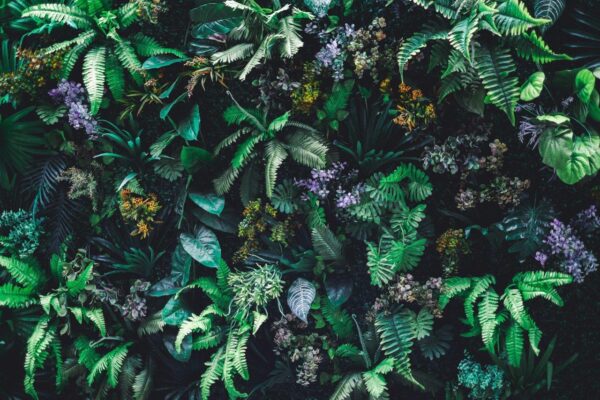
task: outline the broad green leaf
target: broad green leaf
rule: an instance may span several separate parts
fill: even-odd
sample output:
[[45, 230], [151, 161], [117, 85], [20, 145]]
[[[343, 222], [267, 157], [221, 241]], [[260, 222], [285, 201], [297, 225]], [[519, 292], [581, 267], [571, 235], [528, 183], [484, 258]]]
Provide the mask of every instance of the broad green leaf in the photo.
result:
[[190, 359], [192, 351], [192, 335], [186, 335], [181, 344], [180, 352], [178, 352], [175, 346], [176, 335], [168, 335], [163, 337], [163, 342], [167, 350], [171, 355], [174, 359], [180, 362], [186, 362]]
[[190, 113], [179, 123], [177, 127], [177, 131], [182, 138], [189, 141], [197, 139], [200, 131], [200, 124], [201, 120], [200, 116], [199, 107], [196, 103], [190, 111]]
[[189, 197], [191, 201], [204, 210], [212, 214], [217, 215], [221, 215], [225, 205], [225, 199], [221, 196], [219, 196], [213, 193], [204, 194], [198, 193], [190, 193]]
[[180, 238], [181, 244], [187, 253], [193, 258], [201, 264], [207, 267], [214, 268], [218, 267], [221, 256], [221, 247], [215, 234], [207, 228], [202, 226], [198, 230], [195, 235], [187, 234], [181, 234]]
[[587, 175], [591, 175], [592, 173], [590, 166], [589, 160], [587, 155], [578, 151], [573, 151], [570, 155], [565, 164], [560, 168], [556, 169], [557, 176], [565, 183], [571, 185], [576, 183], [582, 179]]
[[328, 277], [325, 283], [325, 285], [327, 296], [330, 301], [335, 307], [339, 307], [345, 303], [350, 297], [352, 293], [353, 284], [352, 280], [348, 278], [336, 277]]
[[578, 72], [575, 78], [575, 92], [578, 98], [584, 103], [588, 103], [595, 85], [595, 76], [589, 69], [583, 69]]
[[167, 303], [164, 307], [161, 312], [161, 318], [166, 324], [174, 326], [178, 326], [192, 314], [184, 308], [182, 303], [178, 298], [172, 297]]
[[559, 169], [565, 165], [569, 159], [573, 151], [573, 133], [570, 127], [562, 126], [552, 126], [547, 128], [540, 137], [539, 150], [545, 164], [554, 168]]
[[175, 58], [169, 55], [156, 55], [158, 56], [153, 56], [149, 58], [142, 64], [142, 68], [147, 70], [163, 68], [172, 65], [185, 62], [189, 58]]
[[544, 72], [539, 71], [532, 74], [524, 83], [521, 87], [520, 92], [520, 99], [523, 101], [531, 101], [535, 99], [540, 95], [543, 88], [545, 77]]
[[180, 156], [183, 167], [190, 173], [194, 173], [199, 168], [200, 164], [208, 162], [212, 160], [213, 156], [210, 152], [200, 147], [184, 146], [181, 151]]

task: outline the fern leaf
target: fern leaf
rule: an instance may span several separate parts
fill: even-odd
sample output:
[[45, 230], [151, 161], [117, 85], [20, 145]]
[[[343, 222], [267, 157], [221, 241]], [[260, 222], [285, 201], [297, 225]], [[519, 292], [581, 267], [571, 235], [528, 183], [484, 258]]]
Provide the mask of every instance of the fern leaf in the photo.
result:
[[181, 352], [181, 347], [184, 339], [195, 331], [198, 330], [205, 331], [210, 329], [209, 321], [204, 317], [199, 315], [192, 315], [186, 320], [181, 324], [175, 340], [175, 348], [177, 352]]
[[478, 307], [478, 319], [481, 326], [481, 334], [483, 342], [487, 349], [492, 353], [494, 352], [495, 336], [497, 326], [496, 313], [498, 309], [499, 297], [495, 290], [489, 288], [483, 295]]
[[524, 346], [523, 329], [518, 324], [513, 321], [509, 326], [507, 330], [506, 337], [506, 348], [508, 357], [508, 361], [511, 366], [516, 367], [520, 365]]
[[224, 348], [220, 347], [211, 357], [210, 361], [205, 364], [207, 368], [201, 377], [200, 381], [201, 395], [203, 400], [209, 400], [210, 394], [210, 389], [214, 383], [218, 381], [223, 374], [224, 354]]
[[0, 306], [16, 309], [25, 308], [31, 305], [36, 303], [37, 299], [32, 296], [32, 290], [29, 288], [24, 288], [14, 285], [10, 283], [5, 283], [7, 284], [0, 285]]
[[398, 52], [397, 57], [398, 64], [402, 80], [404, 80], [404, 71], [408, 62], [422, 50], [426, 46], [429, 41], [446, 39], [448, 35], [448, 31], [435, 26], [425, 27], [423, 31], [415, 33], [414, 35], [404, 41], [403, 42]]
[[233, 363], [236, 370], [241, 377], [245, 380], [249, 380], [249, 371], [248, 369], [246, 351], [247, 353], [247, 344], [250, 336], [250, 332], [246, 331], [245, 333], [241, 334], [238, 342], [234, 357]]
[[476, 59], [476, 69], [492, 103], [505, 112], [512, 124], [515, 125], [515, 118], [514, 109], [520, 94], [518, 80], [517, 76], [510, 76], [517, 69], [508, 49], [498, 48], [491, 50], [485, 48], [481, 48], [478, 53]]
[[122, 40], [117, 42], [114, 51], [122, 66], [126, 69], [135, 77], [139, 75], [139, 73], [142, 69], [142, 65], [137, 56], [134, 49], [131, 44]]
[[98, 329], [102, 337], [106, 336], [106, 327], [105, 320], [103, 312], [101, 308], [96, 308], [91, 310], [85, 310], [85, 315]]
[[313, 134], [305, 132], [298, 132], [287, 136], [285, 148], [289, 151], [291, 157], [297, 162], [311, 168], [321, 168], [325, 167], [328, 148], [327, 146], [321, 138]]
[[516, 54], [522, 58], [537, 63], [544, 64], [556, 61], [571, 60], [571, 57], [563, 53], [559, 54], [554, 52], [545, 42], [542, 37], [538, 35], [535, 31], [530, 31], [532, 32], [525, 33], [519, 36], [514, 39]]
[[360, 373], [354, 373], [346, 375], [341, 379], [336, 388], [328, 400], [348, 400], [354, 391], [360, 385], [362, 381], [362, 377]]
[[475, 326], [474, 311], [473, 307], [476, 301], [481, 296], [487, 291], [491, 284], [495, 283], [495, 279], [492, 275], [488, 275], [476, 279], [474, 284], [473, 284], [469, 293], [465, 299], [464, 304], [464, 308], [467, 321], [471, 326]]
[[370, 396], [373, 396], [373, 398], [379, 398], [383, 395], [387, 393], [387, 385], [384, 376], [376, 372], [372, 371], [367, 371], [362, 373], [363, 381], [368, 392]]
[[280, 51], [281, 55], [286, 58], [292, 58], [299, 50], [303, 45], [303, 41], [298, 33], [300, 30], [300, 26], [294, 20], [292, 16], [284, 17], [280, 22], [279, 34], [282, 38], [281, 40]]
[[273, 190], [275, 186], [277, 177], [277, 172], [287, 157], [288, 155], [284, 145], [279, 140], [271, 140], [265, 147], [265, 177], [266, 193], [267, 197], [272, 198]]
[[118, 59], [115, 54], [111, 52], [108, 57], [106, 62], [107, 74], [106, 80], [109, 88], [115, 100], [119, 101], [123, 99], [125, 88], [125, 79], [123, 67], [120, 64]]
[[32, 290], [33, 290], [41, 286], [47, 279], [47, 278], [44, 272], [34, 259], [24, 260], [2, 256], [0, 256], [0, 266], [4, 267], [14, 280], [20, 284]]
[[518, 274], [513, 278], [513, 282], [524, 282], [530, 285], [537, 286], [560, 286], [572, 283], [574, 278], [568, 274], [555, 271], [528, 271], [523, 273]]
[[326, 261], [333, 261], [342, 259], [342, 245], [333, 232], [326, 226], [312, 228], [311, 235], [313, 246], [317, 253]]
[[72, 46], [78, 46], [87, 43], [91, 43], [96, 36], [96, 32], [93, 30], [88, 30], [84, 32], [75, 37], [75, 38], [57, 43], [41, 50], [41, 55], [49, 55], [54, 53], [68, 48]]
[[83, 291], [86, 287], [88, 282], [92, 277], [92, 275], [94, 264], [93, 262], [90, 262], [85, 269], [81, 271], [75, 279], [67, 281], [67, 287], [70, 295], [77, 295]]
[[535, 18], [530, 15], [525, 5], [520, 0], [508, 0], [498, 6], [498, 12], [495, 16], [495, 21], [500, 31], [505, 34], [510, 35], [519, 35], [532, 28], [540, 26], [552, 22], [548, 19], [540, 18]]
[[42, 4], [34, 5], [24, 10], [22, 16], [24, 18], [38, 18], [64, 25], [68, 25], [76, 27], [79, 29], [88, 29], [93, 27], [93, 21], [88, 16], [86, 12], [77, 7], [61, 4], [45, 3], [47, 4]]
[[472, 39], [478, 28], [479, 19], [476, 14], [473, 14], [454, 24], [454, 25], [448, 34], [448, 40], [453, 47], [460, 52], [464, 58], [471, 61], [471, 55], [470, 51]]
[[175, 49], [167, 48], [161, 46], [159, 42], [155, 39], [151, 37], [138, 33], [131, 37], [131, 43], [134, 47], [139, 55], [143, 57], [151, 57], [156, 55], [167, 54], [171, 54], [177, 57], [185, 58], [185, 53]]
[[387, 257], [380, 253], [380, 249], [372, 243], [367, 242], [367, 264], [372, 285], [381, 287], [391, 281], [395, 275], [396, 271], [395, 266]]
[[106, 60], [106, 49], [103, 45], [90, 49], [84, 58], [83, 67], [83, 79], [90, 101], [90, 111], [93, 116], [99, 111], [104, 92]]

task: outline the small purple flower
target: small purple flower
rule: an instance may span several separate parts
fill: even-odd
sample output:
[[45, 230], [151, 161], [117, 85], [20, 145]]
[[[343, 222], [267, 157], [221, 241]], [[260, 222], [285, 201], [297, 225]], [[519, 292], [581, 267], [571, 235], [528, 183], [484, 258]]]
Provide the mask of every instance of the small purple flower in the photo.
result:
[[544, 253], [538, 251], [535, 255], [535, 260], [539, 262], [544, 267], [548, 259], [548, 256]]
[[598, 262], [594, 254], [587, 250], [584, 243], [575, 235], [571, 226], [567, 225], [556, 219], [551, 222], [551, 230], [544, 241], [550, 253], [558, 258], [558, 266], [565, 272], [571, 274], [576, 282], [581, 283], [588, 274], [597, 270]]
[[62, 80], [57, 87], [49, 91], [49, 95], [55, 103], [62, 103], [67, 107], [68, 111], [69, 124], [74, 128], [78, 130], [83, 129], [90, 136], [94, 136], [97, 126], [97, 121], [90, 115], [84, 88], [80, 83]]

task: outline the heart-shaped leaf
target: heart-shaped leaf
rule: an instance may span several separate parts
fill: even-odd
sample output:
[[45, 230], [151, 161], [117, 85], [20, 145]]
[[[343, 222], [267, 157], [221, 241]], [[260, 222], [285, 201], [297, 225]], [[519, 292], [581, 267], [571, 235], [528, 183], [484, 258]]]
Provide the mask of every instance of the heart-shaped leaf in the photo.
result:
[[578, 72], [575, 78], [575, 92], [578, 98], [584, 103], [588, 103], [595, 85], [595, 76], [589, 69], [583, 69]]
[[195, 260], [206, 267], [217, 268], [221, 257], [221, 248], [216, 236], [212, 231], [205, 227], [200, 227], [195, 235], [187, 234], [181, 234], [180, 239], [181, 244], [187, 253]]
[[543, 88], [545, 77], [544, 72], [539, 71], [532, 74], [524, 83], [521, 87], [520, 92], [520, 99], [523, 101], [531, 101], [535, 99], [540, 95]]

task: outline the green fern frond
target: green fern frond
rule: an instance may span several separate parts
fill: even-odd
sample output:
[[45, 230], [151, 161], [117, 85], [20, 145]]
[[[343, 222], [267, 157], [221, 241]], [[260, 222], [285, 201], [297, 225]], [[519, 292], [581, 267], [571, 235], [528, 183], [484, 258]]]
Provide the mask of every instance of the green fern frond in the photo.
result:
[[175, 341], [175, 348], [177, 352], [181, 352], [181, 347], [184, 339], [195, 331], [199, 330], [203, 332], [210, 329], [210, 320], [202, 316], [194, 314], [191, 316], [180, 325]]
[[298, 132], [287, 136], [285, 148], [289, 151], [291, 157], [297, 162], [311, 168], [323, 168], [326, 163], [326, 159], [328, 151], [328, 147], [321, 138], [313, 134], [305, 132]]
[[107, 382], [111, 388], [115, 388], [118, 383], [118, 379], [121, 369], [129, 351], [129, 348], [132, 344], [132, 342], [128, 342], [120, 345], [103, 356], [98, 360], [91, 370], [87, 378], [88, 385], [92, 385], [99, 375], [106, 372], [107, 376]]
[[470, 53], [472, 39], [477, 31], [478, 27], [479, 18], [477, 14], [473, 14], [469, 16], [454, 24], [454, 25], [448, 34], [448, 40], [453, 47], [460, 52], [463, 57], [468, 60], [471, 60], [471, 51]]
[[516, 70], [516, 66], [512, 58], [508, 49], [502, 48], [498, 48], [490, 50], [482, 47], [477, 53], [475, 66], [479, 76], [488, 94], [490, 101], [500, 109], [504, 111], [513, 125], [515, 124], [515, 117], [514, 110], [520, 94], [518, 79], [516, 76], [511, 76]]
[[106, 81], [109, 88], [115, 100], [119, 101], [123, 99], [124, 94], [125, 90], [125, 77], [124, 70], [115, 54], [111, 52], [108, 56], [106, 62], [106, 66], [107, 72]]
[[34, 5], [24, 10], [22, 16], [24, 18], [38, 18], [54, 22], [59, 24], [75, 26], [80, 29], [93, 28], [93, 21], [88, 16], [86, 12], [76, 7], [63, 4], [47, 3], [43, 4]]
[[72, 39], [57, 43], [50, 46], [41, 50], [41, 55], [49, 55], [58, 51], [66, 49], [72, 46], [77, 46], [85, 44], [90, 44], [97, 35], [94, 30], [87, 30]]
[[474, 305], [480, 296], [484, 295], [488, 290], [489, 286], [495, 283], [495, 278], [491, 275], [487, 275], [479, 278], [474, 278], [474, 282], [471, 287], [469, 293], [465, 299], [464, 304], [465, 315], [468, 323], [472, 326], [476, 325], [475, 324], [474, 311]]
[[352, 394], [358, 387], [362, 382], [362, 378], [361, 374], [357, 372], [357, 373], [348, 374], [343, 377], [337, 385], [336, 388], [328, 400], [346, 400], [350, 399]]
[[316, 251], [318, 255], [322, 257], [326, 261], [333, 261], [342, 259], [342, 244], [331, 230], [326, 226], [319, 226], [321, 227], [316, 227], [311, 230], [311, 236], [313, 247]]
[[524, 346], [523, 328], [513, 321], [509, 326], [506, 333], [506, 350], [509, 364], [514, 367], [518, 367], [520, 364]]
[[105, 320], [103, 312], [101, 308], [95, 308], [90, 310], [85, 309], [85, 315], [98, 329], [102, 337], [106, 336], [106, 327]]
[[25, 308], [37, 302], [37, 298], [33, 296], [32, 288], [24, 288], [14, 285], [10, 283], [5, 283], [7, 284], [0, 285], [0, 306], [16, 309]]
[[483, 342], [489, 352], [494, 352], [493, 348], [495, 343], [495, 336], [497, 325], [496, 315], [499, 304], [499, 297], [495, 290], [489, 288], [483, 295], [478, 307], [478, 318], [481, 329], [481, 334]]
[[535, 18], [530, 15], [525, 5], [518, 0], [508, 0], [499, 5], [497, 15], [496, 13], [494, 19], [500, 31], [505, 34], [510, 35], [518, 35], [523, 33], [532, 28], [544, 25], [550, 22], [550, 20], [541, 18]]
[[287, 157], [288, 153], [283, 143], [277, 140], [270, 140], [265, 147], [265, 178], [266, 194], [268, 198], [272, 197], [274, 187], [276, 183], [277, 175], [279, 169]]
[[90, 111], [93, 116], [99, 111], [104, 92], [106, 60], [106, 49], [103, 45], [90, 49], [84, 58], [83, 67], [83, 79], [90, 101]]
[[4, 267], [13, 279], [18, 283], [32, 290], [32, 291], [38, 288], [46, 282], [47, 278], [44, 272], [34, 259], [27, 260], [23, 260], [16, 258], [11, 258], [3, 256], [0, 256], [0, 266]]
[[200, 382], [201, 395], [203, 400], [209, 400], [210, 394], [210, 389], [214, 383], [216, 383], [221, 377], [223, 373], [224, 359], [224, 346], [222, 346], [212, 355], [210, 360], [205, 364], [207, 368], [201, 377]]
[[119, 40], [116, 44], [114, 51], [122, 66], [130, 72], [134, 77], [137, 76], [142, 69], [142, 65], [136, 54], [134, 49], [131, 44], [123, 40]]
[[571, 57], [563, 53], [559, 54], [554, 52], [545, 42], [542, 37], [538, 35], [535, 31], [530, 31], [532, 32], [525, 33], [519, 36], [514, 39], [514, 44], [517, 55], [523, 59], [535, 62], [535, 63], [544, 64], [557, 61], [571, 60]]
[[300, 25], [296, 22], [294, 20], [292, 16], [287, 16], [280, 21], [279, 30], [278, 34], [281, 36], [280, 53], [285, 58], [291, 58], [298, 53], [299, 49], [303, 46], [303, 42], [299, 33], [301, 29]]
[[446, 39], [448, 36], [448, 30], [442, 28], [437, 26], [429, 26], [422, 31], [414, 34], [409, 38], [403, 41], [397, 55], [397, 59], [401, 77], [404, 81], [404, 71], [408, 62], [422, 50], [426, 46], [429, 41]]
[[70, 295], [76, 295], [82, 292], [86, 287], [88, 282], [92, 277], [94, 263], [90, 262], [77, 276], [75, 279], [67, 281], [66, 285], [68, 289]]
[[131, 43], [137, 52], [137, 54], [143, 57], [151, 57], [157, 55], [166, 54], [170, 54], [181, 58], [185, 58], [185, 53], [175, 49], [168, 48], [162, 47], [157, 40], [153, 38], [140, 33], [137, 33], [131, 37]]
[[70, 49], [62, 58], [61, 68], [60, 75], [61, 79], [67, 79], [70, 75], [75, 66], [83, 53], [89, 46], [92, 42], [92, 40], [88, 41], [90, 42], [85, 42]]

